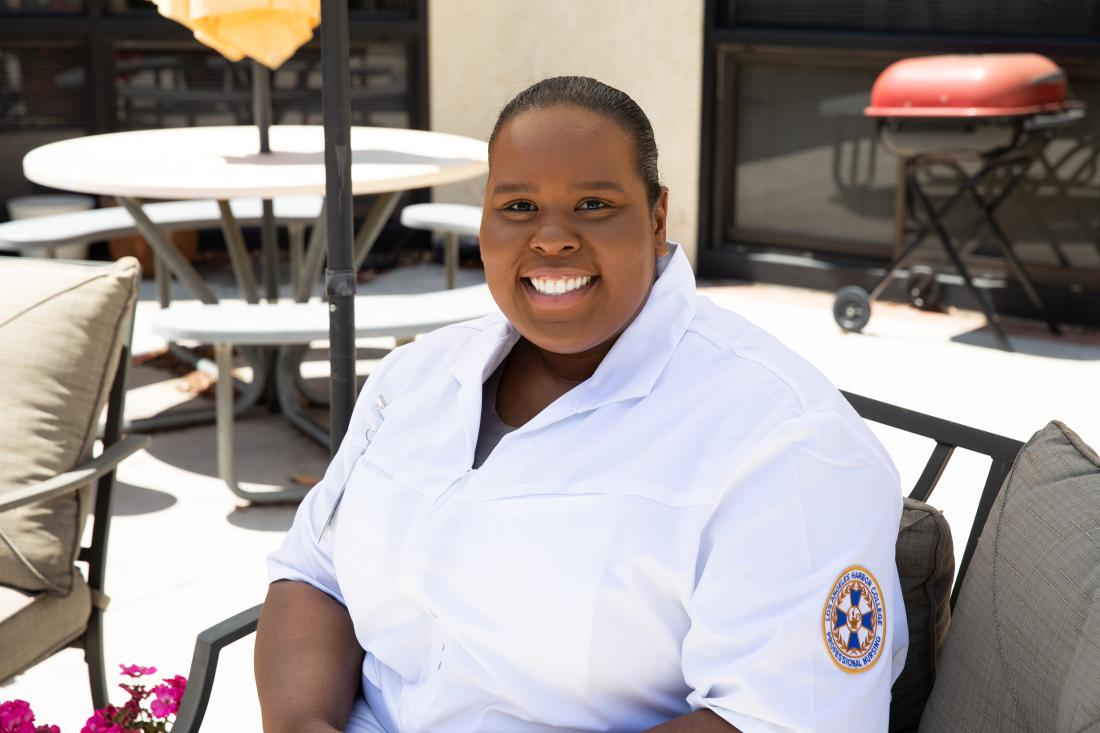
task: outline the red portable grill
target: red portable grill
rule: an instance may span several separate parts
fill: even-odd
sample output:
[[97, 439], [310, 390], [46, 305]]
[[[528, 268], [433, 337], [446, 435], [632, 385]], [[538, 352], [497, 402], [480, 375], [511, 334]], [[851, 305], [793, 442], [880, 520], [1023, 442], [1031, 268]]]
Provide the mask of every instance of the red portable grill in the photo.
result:
[[[834, 307], [835, 321], [847, 331], [860, 331], [870, 319], [870, 302], [878, 298], [928, 235], [934, 232], [971, 293], [976, 297], [1003, 348], [1012, 350], [991, 301], [973, 282], [955, 242], [944, 225], [944, 217], [965, 196], [976, 203], [1007, 262], [1027, 296], [1053, 332], [1060, 333], [994, 214], [1023, 178], [1058, 128], [1083, 118], [1084, 106], [1068, 99], [1065, 73], [1050, 60], [1035, 53], [937, 56], [906, 59], [892, 64], [876, 79], [865, 115], [876, 119], [878, 142], [900, 158], [905, 171], [907, 197], [898, 217], [904, 223], [911, 214], [920, 225], [870, 293], [854, 285], [838, 291]], [[926, 166], [945, 167], [956, 175], [959, 186], [947, 200], [936, 206], [921, 185], [919, 171]], [[910, 291], [916, 301], [936, 286], [934, 274], [919, 283], [911, 274]], [[1006, 172], [995, 195], [983, 194], [981, 187], [994, 173]], [[974, 173], [967, 172], [962, 163], [975, 160], [980, 164]]]

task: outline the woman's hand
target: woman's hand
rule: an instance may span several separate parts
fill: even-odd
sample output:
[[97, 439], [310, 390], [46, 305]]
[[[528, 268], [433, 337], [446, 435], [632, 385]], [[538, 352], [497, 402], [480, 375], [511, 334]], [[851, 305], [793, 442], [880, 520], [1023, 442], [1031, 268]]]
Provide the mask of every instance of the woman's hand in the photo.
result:
[[254, 666], [265, 733], [338, 733], [345, 727], [361, 684], [361, 667], [364, 654], [355, 637], [351, 620], [346, 608], [327, 594], [302, 582], [280, 581], [271, 584], [258, 624]]
[[717, 715], [707, 710], [701, 710], [693, 713], [675, 718], [659, 726], [650, 729], [645, 733], [740, 733], [740, 731]]

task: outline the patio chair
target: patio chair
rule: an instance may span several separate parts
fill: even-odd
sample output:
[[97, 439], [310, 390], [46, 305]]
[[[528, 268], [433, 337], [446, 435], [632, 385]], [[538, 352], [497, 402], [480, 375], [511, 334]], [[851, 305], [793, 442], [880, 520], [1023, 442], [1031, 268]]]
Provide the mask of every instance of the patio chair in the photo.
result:
[[[102, 615], [108, 600], [104, 592], [104, 575], [115, 467], [124, 459], [149, 443], [147, 436], [120, 436], [131, 331], [141, 269], [133, 257], [106, 265], [26, 259], [5, 260], [0, 273], [0, 405], [0, 591], [0, 681], [10, 679], [69, 645], [84, 648], [94, 705], [99, 708], [108, 702], [103, 660]], [[93, 457], [93, 447], [105, 402], [107, 407], [101, 454]], [[81, 546], [90, 507], [93, 520], [90, 546]], [[86, 575], [77, 564], [86, 564]]]
[[[894, 685], [890, 719], [891, 733], [966, 731], [1094, 731], [1100, 723], [1100, 584], [1100, 457], [1063, 425], [1052, 422], [1025, 443], [853, 394], [844, 394], [863, 418], [933, 440], [935, 445], [919, 479], [905, 502], [896, 551], [910, 636], [906, 666]], [[987, 456], [991, 461], [955, 584], [950, 530], [941, 513], [925, 503], [957, 448]], [[220, 649], [256, 631], [261, 604], [203, 631], [197, 639], [188, 686], [173, 732], [188, 733], [199, 730], [211, 691]]]

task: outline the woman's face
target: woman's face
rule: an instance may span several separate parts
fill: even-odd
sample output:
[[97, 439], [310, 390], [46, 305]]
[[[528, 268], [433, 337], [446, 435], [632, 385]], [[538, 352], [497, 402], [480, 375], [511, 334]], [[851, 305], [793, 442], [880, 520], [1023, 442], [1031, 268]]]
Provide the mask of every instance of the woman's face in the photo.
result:
[[655, 277], [655, 258], [668, 252], [665, 230], [668, 191], [663, 189], [656, 206], [650, 207], [642, 179], [636, 167], [634, 145], [626, 130], [608, 118], [581, 108], [558, 106], [519, 114], [503, 126], [494, 142], [480, 233], [480, 246], [490, 292], [505, 315], [526, 339], [543, 350], [559, 354], [577, 354], [608, 345], [627, 327], [644, 303]]

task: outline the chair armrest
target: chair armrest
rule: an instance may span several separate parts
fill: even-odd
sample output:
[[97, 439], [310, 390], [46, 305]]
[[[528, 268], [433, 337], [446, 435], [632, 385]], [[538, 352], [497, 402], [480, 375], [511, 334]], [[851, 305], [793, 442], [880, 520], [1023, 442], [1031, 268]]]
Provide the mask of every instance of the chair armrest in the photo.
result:
[[149, 444], [150, 437], [142, 435], [127, 435], [104, 450], [99, 456], [88, 460], [69, 471], [62, 473], [40, 482], [5, 493], [0, 499], [0, 512], [51, 499], [72, 491], [97, 479], [114, 470], [121, 461]]
[[185, 694], [181, 702], [172, 729], [173, 733], [191, 733], [198, 731], [203, 719], [212, 689], [219, 655], [221, 649], [255, 632], [263, 603], [262, 603], [202, 631], [197, 638]]

